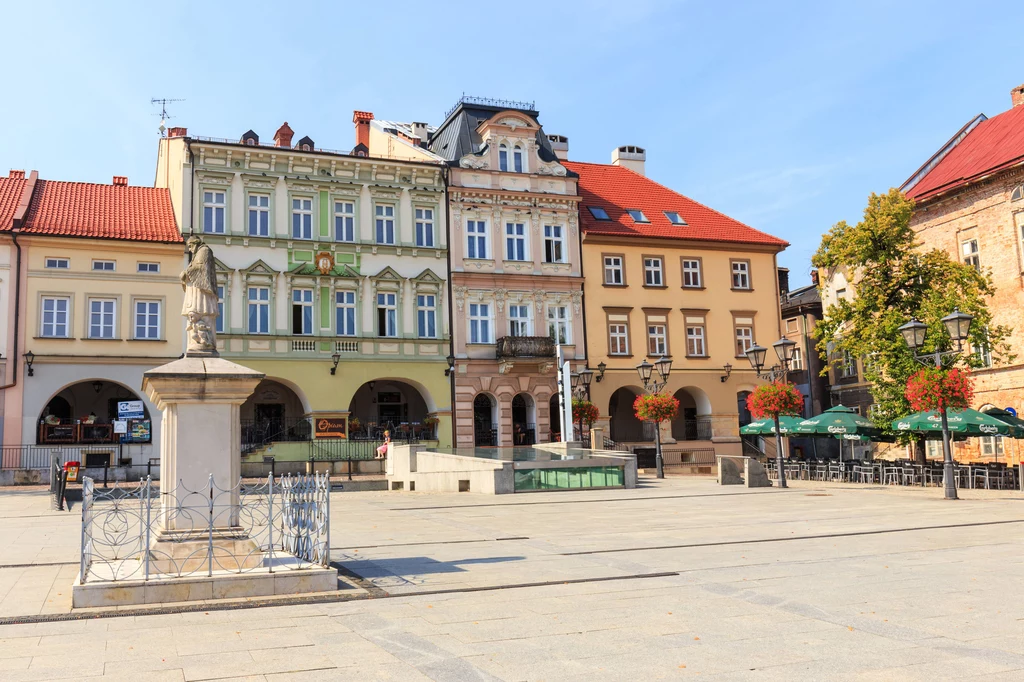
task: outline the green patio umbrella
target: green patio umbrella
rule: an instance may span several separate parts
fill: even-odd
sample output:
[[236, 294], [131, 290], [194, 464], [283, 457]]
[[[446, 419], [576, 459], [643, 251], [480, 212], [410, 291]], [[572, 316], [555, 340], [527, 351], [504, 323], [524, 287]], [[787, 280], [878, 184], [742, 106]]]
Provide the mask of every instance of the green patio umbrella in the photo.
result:
[[1013, 438], [1018, 439], [1024, 438], [1024, 421], [1007, 411], [999, 408], [990, 408], [982, 411], [984, 414], [1007, 424], [1012, 428], [1008, 435]]
[[[947, 410], [947, 417], [948, 426], [951, 434], [961, 434], [967, 436], [984, 436], [1007, 435], [1011, 433], [1011, 426], [1005, 422], [969, 408], [962, 410]], [[892, 422], [892, 428], [897, 431], [917, 433], [922, 433], [928, 436], [937, 433], [941, 433], [941, 414], [937, 411], [926, 411], [912, 414]]]
[[875, 439], [880, 436], [880, 432], [870, 420], [861, 416], [851, 409], [842, 405], [838, 405], [799, 423], [792, 432], [796, 435], [821, 436], [832, 436], [845, 437], [846, 435], [864, 437]]
[[[774, 419], [761, 419], [740, 427], [740, 435], [774, 435], [775, 432]], [[798, 423], [802, 422], [802, 417], [780, 416], [779, 418], [781, 435], [790, 436], [792, 431]]]

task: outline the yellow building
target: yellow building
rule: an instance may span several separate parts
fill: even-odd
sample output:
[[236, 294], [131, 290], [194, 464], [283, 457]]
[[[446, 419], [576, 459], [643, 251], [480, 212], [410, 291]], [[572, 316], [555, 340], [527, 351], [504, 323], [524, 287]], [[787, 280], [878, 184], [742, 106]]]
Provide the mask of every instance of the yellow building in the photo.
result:
[[632, 403], [644, 390], [636, 365], [666, 356], [673, 360], [665, 391], [680, 400], [677, 420], [661, 425], [665, 464], [714, 464], [714, 454], [738, 454], [741, 450], [738, 428], [745, 415], [745, 397], [759, 382], [743, 353], [756, 341], [767, 347], [781, 337], [776, 256], [787, 245], [784, 241], [756, 230], [662, 186], [644, 176], [645, 150], [631, 146], [614, 150], [611, 165], [565, 161], [566, 167], [579, 174], [580, 212], [588, 359], [596, 374], [590, 396], [602, 415], [598, 425], [608, 427], [605, 435], [639, 453], [642, 467], [649, 454], [653, 465], [654, 425], [636, 420]]
[[111, 185], [41, 180], [34, 171], [23, 184], [22, 210], [7, 229], [19, 254], [18, 306], [11, 306], [10, 320], [18, 338], [20, 368], [17, 385], [6, 392], [4, 444], [58, 446], [75, 454], [66, 456], [92, 466], [128, 464], [139, 466], [158, 456], [160, 416], [140, 392], [143, 372], [180, 357], [183, 349], [181, 316], [182, 292], [178, 276], [184, 262], [182, 241], [166, 190], [129, 186], [125, 177], [116, 177]]

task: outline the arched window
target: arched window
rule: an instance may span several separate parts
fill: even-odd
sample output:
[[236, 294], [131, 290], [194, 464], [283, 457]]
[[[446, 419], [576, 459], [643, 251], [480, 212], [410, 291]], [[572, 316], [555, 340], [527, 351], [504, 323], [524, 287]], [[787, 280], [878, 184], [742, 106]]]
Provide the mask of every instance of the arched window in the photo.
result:
[[523, 152], [522, 148], [518, 145], [516, 145], [513, 150], [513, 163], [515, 172], [520, 173], [524, 171], [523, 164]]
[[499, 169], [502, 171], [508, 171], [508, 147], [504, 144], [499, 145]]

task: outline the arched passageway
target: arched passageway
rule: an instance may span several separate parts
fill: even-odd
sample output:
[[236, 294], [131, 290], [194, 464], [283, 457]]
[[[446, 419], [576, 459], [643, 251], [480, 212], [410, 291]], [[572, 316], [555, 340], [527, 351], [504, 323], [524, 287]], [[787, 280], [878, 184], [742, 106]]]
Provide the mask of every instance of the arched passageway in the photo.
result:
[[240, 409], [242, 448], [243, 453], [251, 452], [254, 448], [274, 442], [308, 441], [312, 438], [313, 429], [310, 420], [307, 416], [302, 397], [294, 390], [280, 381], [268, 378], [261, 381], [252, 394], [243, 404]]
[[427, 398], [418, 388], [409, 383], [392, 379], [380, 379], [366, 382], [355, 392], [349, 406], [350, 420], [349, 429], [351, 438], [378, 440], [382, 438], [384, 429], [390, 431], [394, 439], [415, 438], [430, 439], [434, 437], [434, 426], [422, 423], [430, 414]]
[[497, 401], [487, 393], [480, 393], [475, 397], [473, 405], [474, 425], [474, 441], [476, 446], [496, 446], [498, 442], [497, 435]]
[[640, 421], [635, 415], [633, 404], [639, 394], [640, 390], [629, 387], [623, 387], [616, 390], [609, 399], [610, 436], [613, 441], [622, 443], [639, 442], [653, 442], [655, 438], [655, 427], [653, 423]]
[[536, 404], [529, 394], [521, 393], [514, 396], [512, 400], [512, 425], [513, 445], [518, 446], [531, 445], [536, 442]]
[[64, 387], [48, 401], [38, 419], [37, 444], [111, 444], [150, 443], [152, 439], [152, 425], [149, 411], [141, 397], [130, 389], [118, 383], [101, 379], [82, 381]]

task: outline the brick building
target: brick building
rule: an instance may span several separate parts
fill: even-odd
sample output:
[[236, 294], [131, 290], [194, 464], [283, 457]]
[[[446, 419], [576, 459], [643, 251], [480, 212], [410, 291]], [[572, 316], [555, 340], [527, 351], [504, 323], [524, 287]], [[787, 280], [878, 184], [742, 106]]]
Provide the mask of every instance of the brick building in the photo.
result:
[[[992, 118], [980, 114], [969, 121], [901, 186], [901, 190], [916, 203], [912, 224], [924, 248], [939, 248], [990, 273], [997, 291], [990, 302], [994, 322], [1014, 328], [1008, 342], [1017, 358], [1008, 363], [994, 364], [975, 370], [975, 407], [1011, 407], [1024, 413], [1024, 88], [1022, 84], [1011, 91], [1012, 108]], [[995, 459], [1017, 452], [1016, 444], [1004, 443], [998, 438], [969, 440], [954, 453], [957, 458]]]

